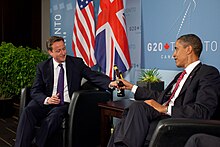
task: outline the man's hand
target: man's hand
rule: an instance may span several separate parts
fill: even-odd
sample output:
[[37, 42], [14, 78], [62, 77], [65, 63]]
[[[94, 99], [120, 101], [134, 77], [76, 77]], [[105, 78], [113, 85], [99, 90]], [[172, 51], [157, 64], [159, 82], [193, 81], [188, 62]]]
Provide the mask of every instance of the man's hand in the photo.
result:
[[131, 90], [133, 86], [133, 84], [123, 79], [119, 79], [119, 81], [123, 82], [124, 86], [123, 87], [119, 87], [120, 89]]
[[110, 81], [109, 88], [117, 88], [118, 86], [117, 81], [112, 81], [111, 83]]
[[152, 100], [145, 100], [144, 102], [151, 106], [152, 107], [156, 110], [161, 113], [167, 113], [167, 106], [164, 106], [155, 101], [156, 100], [150, 99]]
[[54, 95], [50, 97], [47, 101], [48, 104], [59, 104], [60, 103], [59, 94], [55, 95]]

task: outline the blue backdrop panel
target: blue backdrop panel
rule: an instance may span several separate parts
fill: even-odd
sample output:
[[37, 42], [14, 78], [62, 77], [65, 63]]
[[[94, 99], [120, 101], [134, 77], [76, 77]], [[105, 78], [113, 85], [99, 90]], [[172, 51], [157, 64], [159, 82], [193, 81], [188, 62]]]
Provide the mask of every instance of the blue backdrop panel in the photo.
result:
[[177, 0], [146, 0], [142, 0], [142, 16], [143, 42], [142, 46], [144, 51], [144, 55], [142, 58], [142, 68], [152, 68], [156, 67], [162, 69], [177, 70], [174, 60], [172, 58], [175, 42], [178, 37], [184, 34], [193, 33], [197, 34], [203, 41], [203, 52], [201, 58], [201, 62], [213, 65], [220, 69], [220, 61], [219, 63], [220, 51], [219, 45], [220, 37], [220, 28], [219, 30], [220, 22], [220, 10], [219, 8], [220, 4], [220, 0]]
[[128, 78], [129, 81], [133, 83], [135, 83], [137, 80], [138, 76], [136, 75], [137, 71], [140, 71], [141, 63], [141, 55], [142, 51], [141, 42], [141, 4], [141, 0], [127, 0], [125, 5], [126, 7], [125, 11], [126, 17], [127, 30], [127, 34], [129, 46], [130, 55], [132, 66], [131, 70], [129, 72], [130, 78]]
[[50, 35], [55, 35], [64, 37], [67, 49], [67, 53], [70, 55], [73, 55], [72, 46], [72, 40], [73, 26], [73, 22], [75, 10], [75, 0], [58, 0], [60, 1], [51, 0], [50, 3]]

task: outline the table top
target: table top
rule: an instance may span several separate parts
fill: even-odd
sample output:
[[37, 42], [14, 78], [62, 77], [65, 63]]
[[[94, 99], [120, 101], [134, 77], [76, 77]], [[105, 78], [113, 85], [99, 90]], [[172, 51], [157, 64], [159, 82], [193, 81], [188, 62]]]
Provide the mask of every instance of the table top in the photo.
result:
[[110, 101], [102, 103], [99, 103], [98, 106], [104, 108], [112, 109], [112, 108], [116, 109], [123, 110], [135, 101], [128, 99], [122, 99], [120, 100], [114, 101]]

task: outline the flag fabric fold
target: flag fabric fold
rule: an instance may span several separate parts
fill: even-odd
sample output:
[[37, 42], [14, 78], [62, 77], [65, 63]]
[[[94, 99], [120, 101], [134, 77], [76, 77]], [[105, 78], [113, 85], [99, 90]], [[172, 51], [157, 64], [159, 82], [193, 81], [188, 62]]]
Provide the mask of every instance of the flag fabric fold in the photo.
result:
[[96, 29], [95, 53], [96, 60], [102, 71], [112, 79], [114, 79], [114, 74], [113, 65], [117, 65], [120, 71], [123, 72], [127, 71], [131, 66], [130, 56], [129, 52], [128, 43], [126, 32], [126, 23], [125, 19], [124, 12], [123, 0], [101, 0], [100, 3], [98, 15], [98, 19]]
[[76, 0], [76, 7], [74, 19], [73, 35], [72, 42], [72, 48], [74, 55], [74, 56], [83, 58], [84, 62], [89, 66], [91, 67], [95, 65], [96, 64], [96, 60], [94, 55], [95, 37], [95, 27], [94, 12], [94, 8], [93, 1], [91, 0]]

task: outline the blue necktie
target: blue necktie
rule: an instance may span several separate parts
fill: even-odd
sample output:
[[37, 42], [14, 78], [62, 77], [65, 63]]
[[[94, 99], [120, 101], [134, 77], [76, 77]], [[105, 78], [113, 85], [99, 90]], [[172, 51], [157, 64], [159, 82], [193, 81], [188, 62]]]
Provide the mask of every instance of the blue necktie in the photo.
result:
[[57, 65], [60, 66], [60, 70], [58, 79], [57, 92], [58, 94], [59, 92], [59, 97], [61, 101], [60, 100], [60, 105], [63, 105], [64, 103], [64, 72], [63, 65], [61, 64]]

